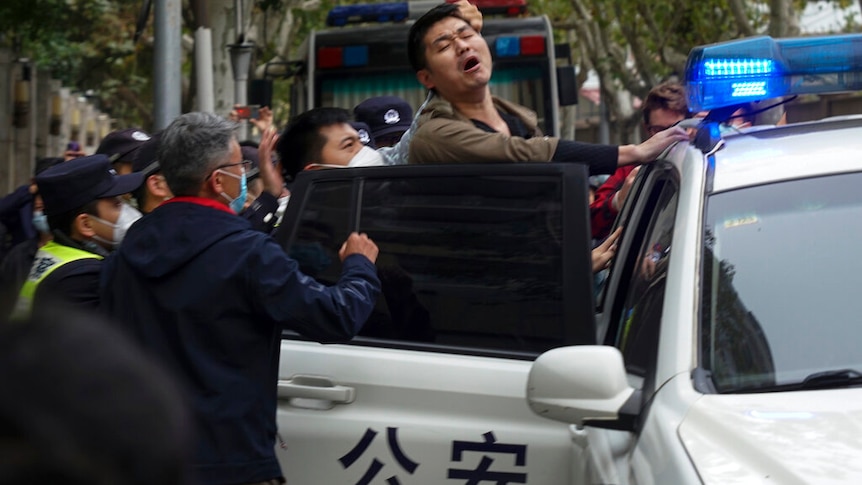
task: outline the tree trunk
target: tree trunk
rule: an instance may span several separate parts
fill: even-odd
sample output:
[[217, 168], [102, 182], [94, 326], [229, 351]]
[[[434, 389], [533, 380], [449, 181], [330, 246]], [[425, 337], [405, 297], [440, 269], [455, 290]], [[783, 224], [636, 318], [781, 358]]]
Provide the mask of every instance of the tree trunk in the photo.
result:
[[225, 115], [234, 107], [234, 80], [227, 46], [234, 43], [236, 38], [234, 0], [205, 0], [208, 1], [212, 31], [213, 51], [213, 82], [214, 106], [217, 113]]

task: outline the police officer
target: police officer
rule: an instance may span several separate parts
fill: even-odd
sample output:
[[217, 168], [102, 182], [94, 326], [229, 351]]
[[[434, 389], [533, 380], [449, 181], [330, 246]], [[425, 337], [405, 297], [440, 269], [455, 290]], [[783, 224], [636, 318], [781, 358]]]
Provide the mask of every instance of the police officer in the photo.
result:
[[144, 214], [151, 213], [159, 204], [173, 196], [161, 171], [157, 155], [157, 151], [160, 145], [161, 132], [152, 135], [136, 152], [132, 164], [132, 172], [142, 173], [143, 181], [139, 188], [132, 192], [132, 197], [136, 203], [138, 209]]
[[102, 259], [121, 242], [128, 227], [141, 216], [139, 212], [121, 200], [119, 196], [131, 192], [142, 184], [142, 174], [136, 173], [120, 176], [112, 169], [109, 159], [103, 155], [94, 155], [76, 159], [53, 166], [35, 178], [44, 203], [44, 208], [54, 239], [38, 250], [30, 272], [21, 290], [13, 315], [15, 319], [26, 318], [48, 300], [65, 302], [80, 308], [94, 308], [98, 306], [98, 285]]
[[357, 121], [366, 123], [370, 128], [370, 135], [378, 147], [390, 147], [396, 144], [410, 127], [413, 115], [412, 107], [403, 99], [397, 96], [377, 96], [365, 100], [354, 108], [354, 116]]
[[137, 153], [151, 137], [148, 133], [136, 128], [130, 128], [111, 132], [102, 140], [95, 153], [106, 155], [110, 160], [114, 168], [119, 174], [124, 175], [133, 172], [133, 164]]

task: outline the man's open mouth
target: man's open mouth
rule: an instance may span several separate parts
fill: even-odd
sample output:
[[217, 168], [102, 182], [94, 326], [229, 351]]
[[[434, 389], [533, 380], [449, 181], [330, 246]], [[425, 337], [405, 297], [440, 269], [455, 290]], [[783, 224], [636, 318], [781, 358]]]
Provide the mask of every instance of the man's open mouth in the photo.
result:
[[479, 62], [477, 58], [475, 57], [470, 57], [464, 62], [463, 67], [463, 69], [465, 72], [470, 70], [478, 66]]

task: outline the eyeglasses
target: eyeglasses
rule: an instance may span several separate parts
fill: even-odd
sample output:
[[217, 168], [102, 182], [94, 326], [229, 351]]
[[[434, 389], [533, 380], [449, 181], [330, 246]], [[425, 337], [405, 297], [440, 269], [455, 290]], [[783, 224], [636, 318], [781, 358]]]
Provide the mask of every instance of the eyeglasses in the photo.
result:
[[246, 172], [253, 162], [250, 160], [244, 160], [240, 162], [219, 165], [209, 174], [205, 180], [209, 180], [212, 176], [213, 173], [224, 168], [235, 166], [242, 166], [243, 172]]

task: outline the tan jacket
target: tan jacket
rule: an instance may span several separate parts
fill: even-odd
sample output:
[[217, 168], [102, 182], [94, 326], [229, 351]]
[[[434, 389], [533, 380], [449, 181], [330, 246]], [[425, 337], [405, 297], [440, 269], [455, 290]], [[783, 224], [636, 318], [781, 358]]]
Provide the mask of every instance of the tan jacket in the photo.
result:
[[465, 163], [550, 161], [556, 150], [559, 139], [553, 137], [543, 136], [538, 127], [535, 113], [522, 106], [494, 97], [493, 102], [499, 110], [518, 117], [535, 136], [528, 139], [496, 132], [487, 132], [475, 126], [471, 120], [455, 111], [449, 102], [437, 97], [428, 104], [419, 117], [417, 129], [410, 142], [408, 162], [412, 164], [437, 163]]

